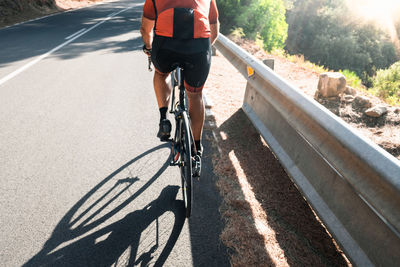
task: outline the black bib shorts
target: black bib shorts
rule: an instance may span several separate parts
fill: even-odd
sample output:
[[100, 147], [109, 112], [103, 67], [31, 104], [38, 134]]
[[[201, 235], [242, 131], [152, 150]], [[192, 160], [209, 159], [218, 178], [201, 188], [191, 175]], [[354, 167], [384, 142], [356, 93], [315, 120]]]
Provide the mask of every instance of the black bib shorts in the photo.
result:
[[191, 92], [196, 92], [201, 91], [207, 79], [209, 73], [211, 62], [211, 47], [209, 38], [199, 39], [189, 39], [185, 40], [159, 36], [155, 36], [153, 41], [151, 59], [157, 71], [161, 73], [169, 73], [175, 69], [179, 65], [184, 65], [184, 74], [186, 86], [186, 89]]

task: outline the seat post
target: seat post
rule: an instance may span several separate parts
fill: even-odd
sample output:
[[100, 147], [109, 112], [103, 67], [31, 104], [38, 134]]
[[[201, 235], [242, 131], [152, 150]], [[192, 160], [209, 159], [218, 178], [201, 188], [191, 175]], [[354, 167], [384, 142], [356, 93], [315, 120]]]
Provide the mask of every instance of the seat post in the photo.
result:
[[179, 74], [180, 73], [179, 77], [180, 79], [179, 86], [179, 90], [180, 92], [179, 97], [180, 105], [183, 111], [186, 107], [187, 103], [184, 102], [186, 101], [185, 97], [184, 92], [185, 94], [184, 77], [184, 69], [180, 67], [178, 69]]

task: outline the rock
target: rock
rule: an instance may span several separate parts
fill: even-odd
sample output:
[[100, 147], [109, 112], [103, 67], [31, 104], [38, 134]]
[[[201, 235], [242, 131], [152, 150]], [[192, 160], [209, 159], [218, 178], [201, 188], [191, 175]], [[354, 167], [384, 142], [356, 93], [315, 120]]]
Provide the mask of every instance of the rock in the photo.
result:
[[382, 105], [377, 105], [379, 106], [375, 106], [365, 111], [365, 113], [367, 116], [376, 118], [380, 117], [388, 112], [388, 110], [386, 106]]
[[370, 99], [368, 97], [362, 96], [356, 96], [353, 102], [353, 104], [357, 105], [359, 107], [364, 108], [368, 108], [372, 107], [372, 103]]
[[345, 76], [339, 73], [329, 72], [325, 73], [320, 74], [318, 86], [318, 91], [320, 95], [324, 98], [333, 97], [341, 95], [345, 91], [346, 87], [346, 80]]
[[355, 97], [352, 95], [346, 95], [345, 94], [344, 99], [346, 103], [350, 103], [354, 101]]
[[355, 96], [357, 94], [357, 90], [349, 86], [346, 86], [346, 88], [344, 92], [345, 94]]
[[314, 95], [314, 99], [320, 102], [321, 100], [320, 101], [319, 91], [317, 90]]
[[400, 108], [396, 107], [398, 108], [394, 108], [393, 111], [394, 113], [399, 114], [400, 112]]

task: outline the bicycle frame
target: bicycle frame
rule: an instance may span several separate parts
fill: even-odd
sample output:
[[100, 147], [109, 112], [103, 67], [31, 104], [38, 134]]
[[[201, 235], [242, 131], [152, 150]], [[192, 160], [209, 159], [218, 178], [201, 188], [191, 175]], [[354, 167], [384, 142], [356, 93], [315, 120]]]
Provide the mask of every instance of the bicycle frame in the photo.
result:
[[[188, 104], [186, 100], [185, 93], [184, 80], [184, 76], [182, 73], [182, 68], [178, 67], [171, 73], [172, 92], [170, 113], [182, 112], [183, 111], [188, 111]], [[175, 101], [175, 83], [177, 83], [179, 91], [179, 108], [181, 109], [174, 109]]]
[[[185, 91], [183, 69], [178, 66], [171, 74], [171, 80], [172, 90], [171, 101], [170, 114], [174, 114], [175, 120], [175, 136], [172, 142], [180, 142], [180, 138], [177, 134], [182, 130], [180, 122], [186, 116], [190, 121], [188, 110]], [[181, 166], [182, 163], [178, 159], [172, 158], [170, 165], [173, 166]], [[179, 99], [176, 103], [176, 96], [175, 91], [177, 87], [179, 91]], [[191, 140], [193, 142], [193, 136], [190, 130]], [[182, 113], [186, 113], [185, 115]]]
[[[192, 184], [192, 173], [193, 161], [191, 153], [191, 149], [193, 142], [193, 136], [190, 127], [190, 122], [187, 105], [187, 101], [184, 84], [184, 76], [181, 68], [177, 67], [171, 74], [172, 92], [170, 113], [174, 113], [176, 125], [172, 148], [170, 166], [179, 166], [181, 171], [182, 190], [186, 213], [186, 217], [190, 217], [193, 197]], [[176, 84], [179, 89], [179, 102], [175, 103], [175, 96]]]
[[[191, 214], [193, 194], [192, 186], [193, 172], [193, 167], [198, 168], [200, 163], [195, 159], [193, 159], [191, 153], [194, 140], [190, 125], [190, 121], [188, 109], [188, 103], [184, 85], [184, 76], [183, 69], [178, 65], [175, 70], [171, 74], [172, 93], [170, 113], [174, 114], [175, 120], [175, 134], [174, 139], [170, 139], [172, 143], [170, 166], [179, 166], [181, 174], [182, 189], [184, 204], [185, 202], [185, 217], [189, 218]], [[179, 89], [179, 102], [175, 104], [175, 94], [176, 84]], [[151, 70], [151, 61], [149, 57], [149, 70]]]

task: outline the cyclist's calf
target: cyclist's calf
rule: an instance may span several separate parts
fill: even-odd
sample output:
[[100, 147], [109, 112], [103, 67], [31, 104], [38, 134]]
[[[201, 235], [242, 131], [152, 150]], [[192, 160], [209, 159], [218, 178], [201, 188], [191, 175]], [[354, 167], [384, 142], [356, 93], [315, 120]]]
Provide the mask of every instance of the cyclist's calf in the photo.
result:
[[187, 94], [189, 102], [189, 113], [191, 120], [191, 124], [194, 140], [201, 140], [203, 124], [204, 124], [204, 105], [202, 97], [202, 91], [193, 92], [187, 91]]
[[154, 88], [159, 108], [166, 107], [168, 107], [168, 102], [170, 97], [171, 91], [171, 89], [167, 81], [169, 74], [164, 74], [157, 71], [154, 74], [154, 78], [153, 80], [154, 84]]

